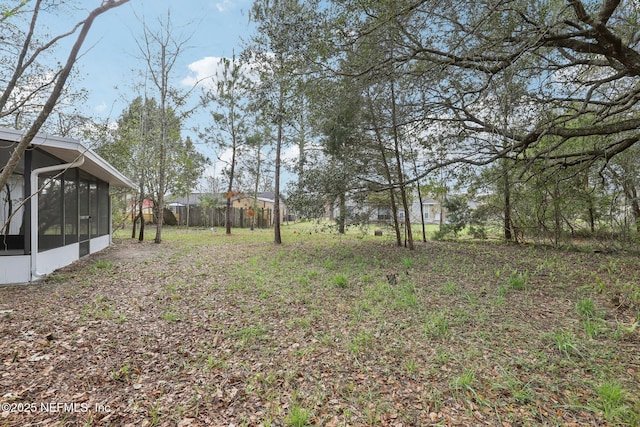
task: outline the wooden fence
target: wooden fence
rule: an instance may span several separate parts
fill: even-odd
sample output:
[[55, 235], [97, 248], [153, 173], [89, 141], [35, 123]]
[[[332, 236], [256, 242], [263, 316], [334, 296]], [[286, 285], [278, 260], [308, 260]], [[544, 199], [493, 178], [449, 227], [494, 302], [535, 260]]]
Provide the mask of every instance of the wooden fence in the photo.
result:
[[[272, 209], [265, 208], [257, 209], [254, 213], [253, 218], [249, 216], [247, 208], [236, 208], [232, 207], [230, 218], [232, 227], [237, 228], [250, 228], [253, 220], [254, 228], [266, 228], [271, 227], [273, 222]], [[205, 209], [200, 206], [193, 206], [188, 209], [189, 220], [188, 225], [191, 227], [225, 227], [226, 211], [226, 207]], [[183, 226], [187, 225], [187, 206], [179, 206], [171, 208], [175, 215], [179, 225]]]

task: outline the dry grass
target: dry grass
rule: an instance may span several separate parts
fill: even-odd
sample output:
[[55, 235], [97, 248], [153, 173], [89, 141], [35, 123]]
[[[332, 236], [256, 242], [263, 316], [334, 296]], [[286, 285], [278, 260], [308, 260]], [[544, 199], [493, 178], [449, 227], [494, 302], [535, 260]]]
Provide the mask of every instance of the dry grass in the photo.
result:
[[640, 421], [640, 338], [638, 325], [640, 266], [633, 256], [560, 252], [542, 248], [479, 243], [429, 242], [410, 252], [373, 236], [317, 234], [311, 226], [284, 226], [284, 246], [272, 245], [270, 231], [236, 231], [230, 236], [205, 230], [165, 230], [163, 245], [121, 239], [111, 248], [52, 275], [41, 284], [0, 288], [0, 401], [9, 411], [0, 412], [0, 425], [180, 425], [494, 425], [637, 425]]

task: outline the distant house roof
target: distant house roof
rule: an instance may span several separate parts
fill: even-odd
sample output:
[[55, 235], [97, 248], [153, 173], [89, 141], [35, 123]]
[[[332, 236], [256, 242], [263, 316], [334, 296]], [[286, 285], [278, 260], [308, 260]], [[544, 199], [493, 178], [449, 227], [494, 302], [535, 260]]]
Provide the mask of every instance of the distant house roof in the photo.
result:
[[[85, 158], [84, 164], [78, 168], [83, 170], [113, 186], [135, 188], [135, 184], [98, 155], [80, 142], [74, 139], [55, 136], [44, 133], [38, 133], [31, 143], [31, 146], [37, 147], [65, 162], [72, 162], [82, 156]], [[25, 132], [17, 130], [6, 128], [0, 128], [0, 140], [18, 143], [22, 138]]]
[[[189, 196], [170, 196], [166, 199], [171, 203], [175, 203], [179, 204], [184, 205], [196, 206], [200, 204], [203, 197], [211, 197], [213, 193], [190, 193]], [[257, 200], [274, 203], [275, 198], [275, 192], [260, 192], [257, 196]], [[220, 201], [224, 201], [225, 197], [224, 193], [214, 194]], [[246, 194], [241, 194], [233, 199], [245, 198], [249, 198], [253, 197]], [[281, 204], [285, 204], [284, 203], [281, 198]]]
[[[166, 199], [172, 203], [176, 203], [187, 206], [185, 205], [195, 206], [200, 205], [202, 198], [210, 197], [214, 194], [210, 193], [191, 193], [187, 196], [170, 196]], [[224, 200], [223, 194], [216, 194], [215, 196], [220, 200]]]
[[[256, 197], [258, 201], [260, 201], [270, 203], [274, 203], [275, 201], [275, 192], [259, 192]], [[237, 199], [242, 199], [247, 198], [251, 199], [254, 196], [246, 194], [243, 194], [239, 196], [238, 195]], [[285, 203], [284, 200], [280, 196], [280, 205], [284, 207]]]
[[273, 203], [275, 200], [275, 193], [273, 192], [261, 192], [257, 194], [257, 199], [260, 200], [271, 202]]

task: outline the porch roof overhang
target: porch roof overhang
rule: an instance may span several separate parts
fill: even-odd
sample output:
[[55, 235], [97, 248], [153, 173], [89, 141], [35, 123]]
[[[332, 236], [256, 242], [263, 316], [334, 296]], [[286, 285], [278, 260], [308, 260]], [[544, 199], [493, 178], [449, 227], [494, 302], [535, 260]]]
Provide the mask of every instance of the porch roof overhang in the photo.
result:
[[[98, 178], [103, 181], [108, 182], [111, 186], [135, 188], [135, 184], [130, 179], [125, 176], [94, 152], [79, 141], [70, 138], [60, 137], [44, 133], [38, 133], [31, 143], [31, 146], [39, 148], [65, 162], [71, 163], [84, 155], [85, 160], [80, 169]], [[0, 128], [0, 140], [4, 140], [17, 143], [22, 139], [24, 132], [18, 130], [6, 128]]]

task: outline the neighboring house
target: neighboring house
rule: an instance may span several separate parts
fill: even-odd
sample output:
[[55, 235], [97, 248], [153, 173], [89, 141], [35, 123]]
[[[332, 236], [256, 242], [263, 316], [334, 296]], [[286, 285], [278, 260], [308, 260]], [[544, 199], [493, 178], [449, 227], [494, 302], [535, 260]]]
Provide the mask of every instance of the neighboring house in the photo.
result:
[[[187, 225], [187, 217], [189, 226], [209, 226], [218, 225], [215, 220], [216, 215], [215, 208], [224, 206], [225, 201], [222, 194], [202, 193], [191, 193], [186, 196], [174, 196], [170, 195], [165, 198], [168, 208], [174, 213], [179, 225]], [[214, 197], [216, 207], [204, 208], [205, 200], [210, 200]]]
[[[155, 204], [151, 199], [145, 198], [142, 203], [142, 212], [145, 224], [149, 224], [154, 222], [154, 208]], [[127, 209], [127, 215], [126, 220], [132, 222], [134, 218], [138, 217], [140, 209], [139, 208], [139, 202], [136, 200], [132, 200], [134, 201], [129, 202]]]
[[[77, 140], [38, 133], [5, 187], [0, 192], [0, 224], [3, 228], [0, 237], [0, 284], [19, 283], [32, 281], [90, 254], [106, 248], [111, 242], [111, 202], [109, 194], [110, 187], [134, 187], [133, 183], [91, 150]], [[23, 133], [12, 129], [0, 128], [0, 165], [6, 165], [14, 146], [21, 140]]]
[[[370, 223], [393, 223], [392, 209], [387, 206], [373, 206], [366, 204], [358, 206], [347, 200], [347, 222], [352, 221], [357, 218], [360, 221], [365, 220]], [[434, 224], [447, 223], [447, 212], [443, 207], [440, 199], [423, 195], [422, 203], [423, 207], [422, 211], [425, 224]], [[420, 202], [417, 194], [411, 194], [410, 219], [412, 224], [421, 224], [421, 217]], [[339, 214], [339, 208], [333, 205], [333, 211], [328, 210], [326, 216], [331, 219], [337, 218]], [[399, 221], [404, 221], [404, 211], [401, 206], [398, 209], [398, 217]], [[470, 207], [474, 208], [476, 203], [470, 202]]]
[[[205, 209], [203, 205], [204, 199], [210, 199], [213, 195], [210, 193], [190, 193], [189, 195], [180, 197], [170, 195], [164, 198], [169, 209], [174, 215], [179, 225], [187, 225], [197, 227], [207, 227], [213, 225], [211, 220], [214, 213], [211, 209]], [[216, 198], [217, 204], [222, 204], [221, 196], [217, 194]]]
[[[168, 201], [172, 201], [168, 204], [176, 203], [179, 205], [188, 206], [199, 206], [205, 198], [210, 198], [213, 196], [212, 193], [190, 193], [189, 195], [177, 197], [173, 196], [167, 196], [166, 199]], [[224, 198], [222, 194], [216, 194], [215, 197], [219, 204], [224, 202]]]
[[[440, 223], [447, 224], [447, 214], [446, 209], [444, 209], [440, 198], [423, 197], [422, 203], [423, 207], [422, 211], [425, 224], [434, 224], [439, 225]], [[421, 224], [421, 217], [420, 202], [416, 194], [413, 198], [410, 210], [411, 218], [411, 222], [414, 224]]]
[[[269, 225], [273, 225], [272, 214], [275, 204], [275, 192], [262, 192], [257, 194], [257, 198], [245, 194], [241, 194], [233, 198], [232, 199], [232, 207], [246, 209], [248, 212], [250, 208], [254, 209], [256, 217], [262, 215], [263, 219], [267, 221]], [[293, 214], [288, 212], [285, 202], [280, 198], [279, 204], [280, 216], [281, 222], [290, 221], [294, 220]]]

